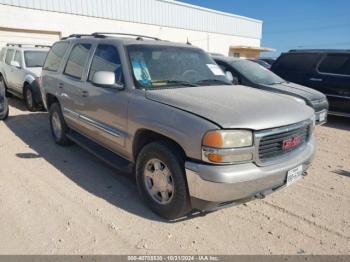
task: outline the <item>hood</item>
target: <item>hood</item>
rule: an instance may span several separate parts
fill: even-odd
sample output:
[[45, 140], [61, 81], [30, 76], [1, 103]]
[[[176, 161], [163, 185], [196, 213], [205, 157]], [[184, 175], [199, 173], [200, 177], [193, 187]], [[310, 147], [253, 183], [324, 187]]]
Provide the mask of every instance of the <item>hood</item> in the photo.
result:
[[274, 85], [265, 85], [268, 87], [282, 92], [285, 94], [296, 95], [309, 101], [322, 100], [326, 99], [326, 96], [322, 93], [311, 88], [294, 83], [288, 82], [283, 83]]
[[34, 75], [32, 76], [39, 77], [40, 77], [42, 72], [42, 67], [29, 67], [31, 68], [26, 68], [29, 73], [30, 71], [30, 73]]
[[146, 98], [161, 103], [172, 106], [207, 119], [223, 128], [240, 128], [256, 130], [260, 130], [289, 125], [305, 120], [312, 117], [314, 113], [312, 109], [289, 98], [280, 96], [272, 93], [243, 86], [205, 86], [201, 87], [194, 87], [170, 89], [152, 90], [146, 91]]

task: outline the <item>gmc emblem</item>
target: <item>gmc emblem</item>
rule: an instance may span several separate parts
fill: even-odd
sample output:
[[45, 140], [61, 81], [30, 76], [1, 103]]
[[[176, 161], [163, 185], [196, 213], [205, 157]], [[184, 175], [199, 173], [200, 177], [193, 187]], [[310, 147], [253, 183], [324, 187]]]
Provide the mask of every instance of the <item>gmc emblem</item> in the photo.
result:
[[292, 148], [298, 145], [302, 142], [302, 138], [303, 137], [299, 136], [297, 137], [296, 137], [286, 140], [283, 141], [283, 145], [282, 148], [283, 150], [287, 150]]

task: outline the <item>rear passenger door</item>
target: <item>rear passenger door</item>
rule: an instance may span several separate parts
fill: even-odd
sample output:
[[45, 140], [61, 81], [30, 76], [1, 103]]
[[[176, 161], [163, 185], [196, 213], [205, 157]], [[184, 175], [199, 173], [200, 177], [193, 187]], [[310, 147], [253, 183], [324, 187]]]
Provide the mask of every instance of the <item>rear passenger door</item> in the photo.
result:
[[84, 94], [80, 100], [84, 106], [80, 112], [82, 120], [87, 126], [89, 131], [89, 135], [109, 149], [122, 155], [123, 150], [125, 149], [127, 118], [128, 91], [126, 91], [111, 87], [101, 87], [93, 85], [93, 78], [95, 73], [99, 71], [105, 71], [114, 72], [116, 84], [124, 85], [124, 79], [121, 61], [117, 46], [106, 44], [99, 44], [96, 49], [92, 58], [86, 81], [83, 88]]
[[340, 112], [350, 114], [350, 53], [335, 53], [333, 54], [327, 54], [323, 56], [320, 62], [313, 73], [310, 82], [310, 86], [318, 90], [326, 95], [330, 103], [330, 111]]
[[77, 43], [73, 45], [66, 63], [64, 67], [63, 72], [58, 82], [58, 89], [60, 93], [60, 97], [61, 107], [66, 120], [70, 126], [79, 131], [84, 132], [84, 126], [79, 117], [81, 112], [84, 111], [85, 106], [84, 99], [83, 78], [85, 70], [92, 46], [90, 43]]

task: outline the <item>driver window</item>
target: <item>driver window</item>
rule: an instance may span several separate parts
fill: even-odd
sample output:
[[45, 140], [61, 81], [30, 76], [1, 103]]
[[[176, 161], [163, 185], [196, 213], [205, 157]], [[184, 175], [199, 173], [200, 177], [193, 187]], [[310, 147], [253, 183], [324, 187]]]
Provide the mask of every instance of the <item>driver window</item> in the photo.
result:
[[20, 51], [16, 51], [13, 61], [15, 61], [19, 63], [19, 65], [22, 65], [21, 52]]
[[94, 74], [99, 71], [105, 71], [114, 72], [115, 75], [115, 79], [116, 83], [122, 84], [123, 82], [123, 77], [120, 56], [115, 46], [102, 44], [98, 46], [94, 55], [89, 74], [88, 81], [91, 82], [93, 81]]

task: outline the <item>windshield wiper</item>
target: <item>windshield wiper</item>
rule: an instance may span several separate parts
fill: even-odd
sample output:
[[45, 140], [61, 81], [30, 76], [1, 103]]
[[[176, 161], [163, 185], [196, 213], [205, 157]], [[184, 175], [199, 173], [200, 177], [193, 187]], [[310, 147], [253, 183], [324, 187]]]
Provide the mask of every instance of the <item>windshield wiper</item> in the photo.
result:
[[232, 84], [226, 81], [217, 79], [203, 79], [205, 80], [201, 80], [195, 83], [198, 85], [203, 84], [211, 84], [209, 83], [218, 84], [216, 83], [227, 85], [232, 85]]
[[160, 83], [170, 84], [171, 86], [175, 85], [173, 86], [181, 86], [194, 87], [198, 86], [197, 84], [185, 81], [179, 80], [161, 80], [157, 81], [152, 81], [152, 84], [157, 83], [162, 84]]

